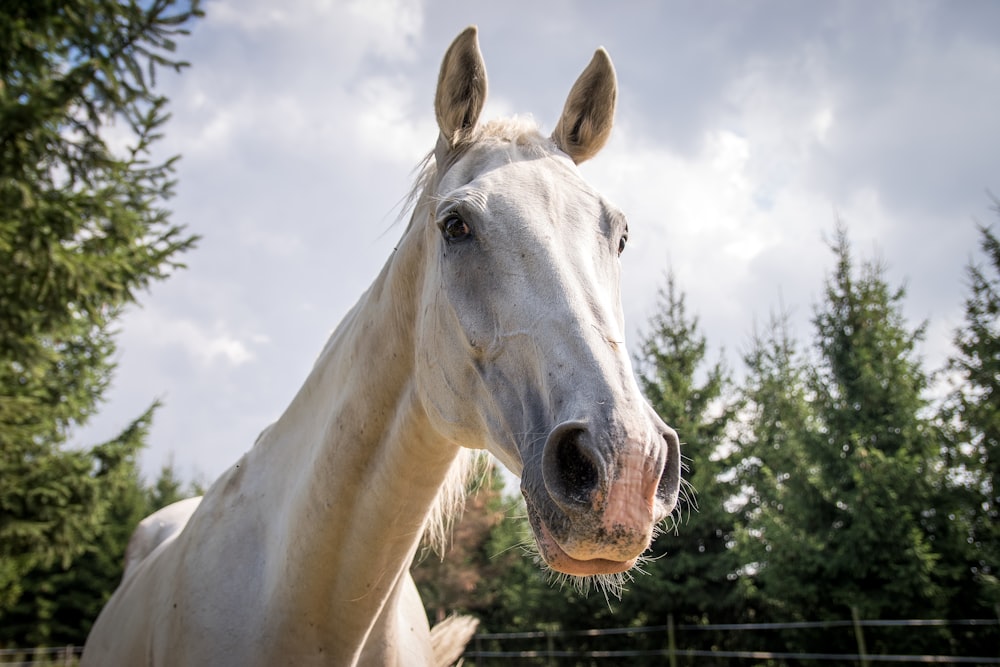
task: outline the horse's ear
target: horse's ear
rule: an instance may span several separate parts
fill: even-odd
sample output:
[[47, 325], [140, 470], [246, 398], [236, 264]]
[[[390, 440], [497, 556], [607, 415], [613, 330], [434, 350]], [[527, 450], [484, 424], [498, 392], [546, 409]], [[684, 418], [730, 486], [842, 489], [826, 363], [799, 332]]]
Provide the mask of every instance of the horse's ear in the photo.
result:
[[485, 66], [479, 47], [476, 26], [469, 26], [455, 39], [445, 54], [440, 71], [435, 99], [435, 112], [442, 139], [452, 148], [468, 139], [476, 126], [487, 96], [487, 80]]
[[615, 71], [609, 55], [603, 48], [599, 48], [588, 65], [573, 86], [564, 107], [563, 113], [554, 130], [552, 137], [557, 146], [571, 157], [577, 165], [591, 158], [604, 146], [611, 132], [617, 96], [617, 85]]

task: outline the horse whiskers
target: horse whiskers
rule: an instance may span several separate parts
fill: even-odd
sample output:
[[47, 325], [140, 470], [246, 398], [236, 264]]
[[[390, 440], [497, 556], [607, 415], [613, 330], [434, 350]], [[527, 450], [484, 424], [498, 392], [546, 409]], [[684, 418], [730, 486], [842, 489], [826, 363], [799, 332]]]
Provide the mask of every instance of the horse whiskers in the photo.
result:
[[610, 609], [612, 596], [619, 601], [626, 589], [626, 585], [634, 580], [631, 571], [609, 574], [594, 575], [587, 577], [574, 576], [556, 572], [545, 566], [549, 583], [562, 587], [567, 585], [571, 586], [580, 594], [588, 597], [592, 590], [598, 590], [603, 596]]
[[495, 559], [518, 548], [522, 549], [522, 553], [529, 551], [533, 541], [531, 538], [530, 538], [514, 544], [490, 556], [491, 560]]
[[547, 582], [551, 585], [570, 586], [580, 595], [587, 596], [594, 590], [600, 591], [610, 609], [612, 599], [620, 600], [628, 584], [634, 580], [634, 572], [648, 577], [648, 571], [644, 568], [645, 564], [661, 559], [667, 555], [651, 556], [642, 555], [638, 558], [634, 566], [628, 571], [611, 574], [594, 575], [585, 577], [564, 574], [556, 571], [547, 565], [539, 553], [537, 545], [533, 539], [529, 539], [514, 545], [497, 554], [497, 556], [519, 547], [523, 550], [525, 556], [530, 558], [542, 569], [545, 574]]

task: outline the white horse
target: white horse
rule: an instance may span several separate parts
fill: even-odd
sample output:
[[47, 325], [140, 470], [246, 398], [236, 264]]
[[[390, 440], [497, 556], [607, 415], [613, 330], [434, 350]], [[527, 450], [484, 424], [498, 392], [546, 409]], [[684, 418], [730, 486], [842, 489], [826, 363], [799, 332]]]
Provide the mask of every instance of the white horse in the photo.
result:
[[648, 547], [656, 526], [675, 506], [680, 476], [679, 440], [642, 398], [625, 348], [618, 261], [628, 236], [625, 217], [582, 179], [576, 165], [597, 153], [610, 134], [616, 96], [615, 72], [605, 51], [599, 49], [573, 87], [551, 138], [524, 121], [477, 122], [487, 94], [485, 71], [474, 26], [461, 33], [444, 56], [434, 103], [440, 136], [414, 190], [413, 217], [383, 271], [332, 335], [300, 392], [241, 460], [221, 476], [201, 499], [139, 529], [124, 579], [98, 618], [85, 647], [82, 665], [436, 665], [450, 658], [435, 654], [425, 614], [408, 570], [423, 535], [440, 538], [463, 493], [474, 449], [488, 449], [520, 479], [529, 519], [542, 560], [554, 571], [580, 577], [627, 572]]

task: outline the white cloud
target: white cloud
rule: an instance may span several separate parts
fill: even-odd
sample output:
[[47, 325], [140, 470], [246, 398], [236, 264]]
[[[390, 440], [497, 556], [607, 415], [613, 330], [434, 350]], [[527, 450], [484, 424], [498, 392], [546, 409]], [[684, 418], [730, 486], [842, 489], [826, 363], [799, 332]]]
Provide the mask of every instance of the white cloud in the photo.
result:
[[359, 150], [364, 150], [368, 156], [376, 156], [404, 166], [413, 167], [429, 149], [438, 130], [429, 104], [419, 105], [414, 103], [415, 94], [408, 82], [400, 78], [373, 77], [366, 80], [357, 95], [362, 105], [354, 119], [359, 135]]
[[945, 3], [816, 7], [786, 3], [681, 11], [666, 2], [641, 14], [609, 3], [571, 12], [534, 5], [373, 0], [214, 0], [190, 39], [180, 40], [181, 56], [193, 64], [181, 77], [161, 76], [174, 116], [166, 131], [167, 152], [183, 154], [174, 218], [205, 238], [184, 261], [191, 266], [141, 300], [146, 306], [123, 321], [122, 360], [108, 409], [131, 417], [156, 395], [168, 397], [151, 437], [155, 452], [168, 451], [213, 475], [244, 451], [299, 387], [329, 331], [382, 266], [400, 230], [390, 229], [394, 203], [406, 194], [413, 165], [434, 143], [433, 90], [440, 59], [450, 40], [467, 24], [479, 23], [492, 87], [484, 118], [534, 112], [551, 128], [570, 85], [598, 43], [610, 47], [622, 85], [617, 124], [607, 149], [582, 168], [586, 178], [629, 214], [633, 236], [623, 260], [628, 333], [643, 327], [666, 268], [672, 266], [712, 346], [725, 345], [734, 364], [751, 326], [782, 302], [794, 311], [800, 337], [809, 337], [808, 319], [833, 258], [823, 241], [841, 214], [860, 255], [883, 254], [893, 283], [909, 282], [908, 308], [915, 321], [931, 317], [934, 355], [941, 352], [962, 291], [962, 266], [975, 247], [973, 215], [991, 219], [983, 189], [1000, 189], [995, 115], [1000, 59], [987, 4], [959, 13]]
[[272, 31], [275, 26], [283, 26], [289, 23], [294, 12], [288, 12], [289, 3], [285, 3], [284, 7], [278, 7], [272, 4], [258, 5], [247, 2], [238, 4], [230, 2], [217, 2], [210, 5], [211, 20], [218, 23], [220, 27], [235, 28], [243, 32], [253, 33], [267, 29]]
[[[415, 56], [414, 41], [421, 33], [423, 13], [420, 0], [287, 0], [278, 5], [268, 0], [220, 0], [209, 5], [206, 11], [208, 25], [231, 37], [235, 35], [254, 42], [263, 49], [279, 51], [291, 48], [293, 52], [282, 54], [294, 56], [304, 52], [332, 52], [342, 56], [342, 60], [331, 61], [338, 68], [352, 69], [369, 54], [392, 60], [409, 60]], [[255, 57], [252, 65], [260, 63]]]
[[240, 337], [233, 334], [224, 322], [216, 321], [210, 324], [160, 311], [155, 306], [133, 312], [127, 319], [129, 338], [133, 340], [141, 339], [147, 353], [168, 355], [171, 347], [181, 350], [185, 356], [203, 366], [211, 367], [219, 365], [237, 367], [252, 361], [255, 357], [252, 347], [267, 342], [267, 337], [257, 334], [251, 334]]
[[411, 59], [417, 54], [412, 46], [423, 30], [423, 18], [422, 3], [418, 0], [353, 0], [347, 3], [348, 11], [352, 17], [358, 19], [357, 24], [370, 29], [371, 48], [380, 55], [388, 58]]
[[823, 108], [813, 117], [813, 125], [817, 142], [822, 145], [827, 145], [827, 139], [831, 129], [834, 125], [835, 117], [832, 109], [828, 108]]

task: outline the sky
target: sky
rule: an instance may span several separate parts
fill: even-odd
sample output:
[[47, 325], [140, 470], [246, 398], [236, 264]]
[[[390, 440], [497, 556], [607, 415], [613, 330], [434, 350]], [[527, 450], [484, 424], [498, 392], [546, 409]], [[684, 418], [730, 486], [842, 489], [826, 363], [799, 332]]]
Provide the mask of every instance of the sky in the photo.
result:
[[829, 246], [838, 219], [846, 226], [856, 258], [882, 261], [890, 285], [907, 287], [903, 309], [911, 326], [929, 323], [921, 353], [929, 370], [942, 365], [962, 316], [966, 265], [978, 255], [978, 223], [997, 223], [988, 192], [1000, 194], [1000, 6], [991, 0], [805, 3], [796, 1], [484, 2], [470, 0], [208, 0], [205, 16], [179, 44], [179, 56], [192, 64], [180, 75], [161, 72], [157, 89], [169, 98], [172, 116], [159, 147], [161, 156], [181, 154], [172, 220], [203, 239], [182, 259], [188, 266], [146, 292], [121, 320], [116, 375], [100, 414], [74, 437], [82, 446], [111, 438], [155, 400], [162, 400], [141, 465], [150, 479], [168, 462], [186, 479], [212, 480], [250, 448], [260, 431], [279, 416], [305, 379], [329, 334], [382, 268], [406, 224], [397, 220], [418, 163], [437, 141], [432, 102], [441, 58], [455, 35], [476, 23], [488, 74], [489, 96], [483, 118], [528, 114], [551, 133], [572, 84], [599, 45], [608, 49], [616, 68], [620, 91], [614, 131], [604, 151], [580, 167], [585, 178], [627, 214], [631, 233], [623, 264], [623, 298], [629, 346], [635, 350], [670, 270], [716, 357], [738, 372], [752, 332], [778, 310], [788, 310], [794, 334], [808, 346], [813, 313], [835, 261]]

